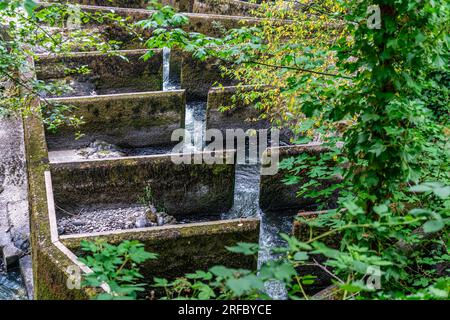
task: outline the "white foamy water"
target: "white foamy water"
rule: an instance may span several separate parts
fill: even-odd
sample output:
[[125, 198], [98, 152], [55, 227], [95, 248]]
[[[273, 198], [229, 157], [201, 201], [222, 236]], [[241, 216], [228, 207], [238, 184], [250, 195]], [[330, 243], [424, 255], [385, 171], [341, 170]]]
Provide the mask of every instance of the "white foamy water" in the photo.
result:
[[26, 291], [24, 287], [23, 282], [21, 276], [19, 272], [13, 271], [15, 272], [6, 273], [0, 272], [0, 300], [26, 300], [28, 299]]

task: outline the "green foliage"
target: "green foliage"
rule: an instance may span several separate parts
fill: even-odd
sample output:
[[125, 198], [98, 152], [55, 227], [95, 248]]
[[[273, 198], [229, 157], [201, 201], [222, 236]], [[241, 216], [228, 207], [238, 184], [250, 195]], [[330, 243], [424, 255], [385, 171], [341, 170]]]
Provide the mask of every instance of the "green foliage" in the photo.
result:
[[[53, 3], [49, 6], [37, 8], [36, 4], [31, 0], [0, 1], [0, 21], [1, 25], [0, 38], [0, 117], [18, 113], [26, 115], [36, 111], [31, 108], [37, 104], [31, 102], [39, 99], [44, 122], [50, 131], [55, 131], [60, 125], [79, 127], [83, 120], [72, 115], [73, 107], [60, 104], [54, 104], [47, 100], [47, 96], [58, 96], [69, 93], [70, 89], [65, 83], [59, 82], [50, 83], [36, 80], [31, 73], [31, 59], [36, 57], [36, 52], [45, 53], [66, 53], [72, 51], [97, 51], [106, 52], [120, 48], [120, 42], [103, 40], [100, 32], [95, 32], [82, 26], [94, 21], [99, 23], [108, 22], [116, 25], [131, 33], [135, 32], [126, 19], [114, 13], [88, 12], [78, 10], [72, 5]], [[75, 69], [69, 69], [65, 70], [66, 75], [77, 74], [86, 74], [91, 71], [85, 66]], [[68, 19], [79, 14], [80, 27], [76, 28], [67, 28]], [[57, 31], [56, 27], [64, 28], [64, 32]], [[78, 138], [81, 133], [77, 133]]]
[[99, 300], [134, 300], [138, 298], [138, 293], [144, 291], [145, 284], [137, 282], [144, 278], [139, 272], [139, 265], [148, 260], [156, 259], [157, 255], [145, 251], [144, 245], [136, 241], [125, 241], [116, 246], [107, 243], [103, 241], [92, 242], [86, 241], [82, 241], [81, 248], [87, 255], [78, 259], [94, 271], [84, 276], [82, 286], [97, 288], [105, 284], [110, 288], [110, 292], [98, 294], [95, 298]]
[[[264, 286], [264, 278], [258, 276], [252, 271], [244, 269], [234, 269], [221, 266], [215, 266], [206, 271], [197, 271], [196, 273], [188, 274], [181, 278], [171, 281], [159, 278], [154, 278], [154, 288], [164, 288], [165, 294], [164, 299], [177, 299], [208, 300], [212, 299], [219, 300], [246, 299], [250, 300], [268, 298], [263, 292]], [[228, 249], [232, 252], [250, 255], [257, 254], [258, 245], [253, 244], [241, 243], [236, 246]]]
[[[293, 299], [308, 298], [303, 287], [314, 279], [295, 276], [296, 267], [314, 265], [328, 272], [338, 286], [342, 298], [412, 299], [416, 298], [437, 299], [448, 297], [448, 222], [450, 212], [448, 195], [450, 186], [448, 70], [449, 52], [449, 7], [446, 1], [366, 0], [360, 1], [325, 1], [309, 6], [297, 7], [277, 1], [270, 5], [263, 2], [260, 13], [262, 22], [257, 26], [228, 30], [224, 36], [215, 38], [181, 30], [186, 21], [168, 7], [156, 7], [158, 13], [140, 25], [158, 29], [146, 43], [148, 47], [180, 47], [200, 59], [215, 58], [227, 63], [226, 74], [255, 87], [271, 85], [262, 95], [256, 89], [246, 96], [276, 125], [288, 126], [298, 135], [297, 142], [306, 143], [319, 136], [325, 151], [318, 157], [304, 154], [283, 161], [280, 167], [287, 173], [284, 182], [291, 185], [300, 184], [298, 196], [319, 199], [319, 206], [337, 190], [341, 191], [337, 207], [313, 219], [303, 219], [302, 223], [310, 227], [310, 237], [302, 242], [284, 235], [289, 247], [276, 249], [287, 254], [281, 260], [262, 266], [259, 276], [266, 282], [270, 278], [285, 282]], [[380, 269], [381, 290], [374, 290], [364, 285], [368, 270], [375, 267]], [[368, 6], [377, 6], [380, 10], [380, 29], [368, 24]], [[323, 190], [317, 189], [323, 182], [340, 177], [343, 181]], [[213, 291], [233, 293], [229, 288], [212, 285]], [[242, 246], [233, 252], [250, 253], [250, 246]], [[318, 254], [328, 259], [322, 265], [313, 259]], [[244, 291], [253, 296], [256, 286]], [[290, 19], [290, 24], [282, 24], [278, 19]], [[336, 130], [343, 123], [344, 128]]]

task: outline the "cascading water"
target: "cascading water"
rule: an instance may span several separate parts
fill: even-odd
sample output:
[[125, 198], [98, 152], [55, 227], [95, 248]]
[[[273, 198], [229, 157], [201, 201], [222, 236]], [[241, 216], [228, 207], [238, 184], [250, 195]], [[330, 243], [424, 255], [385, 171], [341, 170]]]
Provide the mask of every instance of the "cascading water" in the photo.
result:
[[[202, 150], [204, 143], [204, 136], [206, 117], [206, 101], [192, 101], [187, 103], [186, 107], [185, 124], [185, 129], [190, 135], [192, 141], [186, 141], [186, 151], [193, 150]], [[171, 50], [168, 48], [163, 48], [163, 91], [179, 90], [181, 87], [180, 81], [171, 71], [171, 66], [170, 62], [171, 58]]]
[[26, 290], [23, 283], [22, 278], [19, 271], [13, 271], [8, 273], [4, 272], [0, 262], [0, 300], [26, 300], [28, 299]]
[[[277, 258], [271, 251], [272, 248], [283, 245], [283, 241], [279, 236], [280, 232], [290, 233], [293, 219], [292, 215], [267, 214], [262, 211], [259, 206], [260, 172], [260, 164], [254, 165], [238, 164], [236, 167], [234, 204], [232, 208], [229, 212], [222, 214], [222, 219], [232, 219], [259, 216], [261, 220], [260, 245], [260, 252], [258, 262], [259, 267], [263, 263]], [[187, 150], [201, 150], [205, 144], [206, 110], [207, 101], [188, 102], [186, 108], [185, 128], [191, 134], [191, 141], [187, 143]], [[181, 89], [180, 81], [173, 76], [171, 72], [170, 57], [170, 50], [165, 48], [163, 52], [164, 62], [164, 79], [163, 90], [167, 91]], [[274, 299], [287, 299], [287, 293], [283, 284], [278, 282], [271, 282], [266, 284], [266, 293]]]

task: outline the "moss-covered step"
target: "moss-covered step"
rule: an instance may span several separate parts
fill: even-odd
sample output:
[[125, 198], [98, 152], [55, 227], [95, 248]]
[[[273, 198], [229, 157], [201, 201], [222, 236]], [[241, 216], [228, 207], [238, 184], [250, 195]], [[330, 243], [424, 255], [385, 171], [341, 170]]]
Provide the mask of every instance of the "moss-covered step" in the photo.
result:
[[[130, 148], [169, 145], [173, 144], [171, 137], [174, 130], [184, 128], [185, 112], [185, 94], [183, 90], [166, 92], [159, 91], [155, 92], [133, 93], [110, 95], [48, 99], [49, 104], [73, 107], [67, 112], [71, 115], [83, 119], [83, 124], [77, 127], [62, 125], [54, 132], [46, 132], [49, 151], [75, 149], [85, 147], [93, 141], [98, 140], [123, 147]], [[76, 139], [75, 134], [79, 131], [84, 135]]]
[[[299, 180], [296, 184], [290, 185], [285, 184], [283, 180], [288, 173], [286, 170], [279, 170], [277, 174], [273, 175], [265, 175], [261, 176], [260, 187], [260, 206], [262, 210], [270, 211], [289, 210], [297, 210], [310, 211], [315, 208], [320, 204], [326, 208], [330, 208], [335, 206], [338, 194], [338, 191], [333, 192], [329, 198], [325, 199], [311, 198], [297, 195], [300, 186], [304, 185], [313, 180], [301, 171], [298, 175]], [[273, 149], [270, 148], [265, 152], [270, 155], [274, 151], [278, 151], [280, 162], [286, 159], [295, 157], [305, 153], [311, 156], [319, 158], [325, 150], [322, 146], [316, 144], [314, 145], [301, 145], [295, 146], [277, 147]], [[322, 190], [332, 185], [341, 181], [340, 176], [329, 180], [324, 180], [316, 190]]]
[[170, 5], [179, 11], [184, 12], [200, 13], [211, 14], [228, 15], [235, 16], [245, 16], [252, 15], [252, 11], [253, 11], [259, 8], [258, 4], [251, 3], [243, 1], [233, 0], [162, 0], [161, 2], [166, 5]]
[[30, 217], [30, 233], [34, 288], [34, 298], [42, 300], [68, 300], [87, 299], [88, 295], [85, 290], [69, 289], [67, 284], [71, 274], [69, 267], [76, 266], [63, 245], [59, 243], [55, 233], [52, 238], [51, 229], [51, 224], [49, 216], [49, 204], [47, 193], [46, 173], [49, 169], [48, 153], [46, 147], [44, 127], [41, 120], [39, 100], [36, 99], [30, 102], [30, 107], [33, 112], [24, 116], [24, 137], [26, 153], [28, 178], [28, 190]]
[[97, 6], [119, 7], [126, 8], [146, 8], [151, 1], [147, 0], [62, 0], [64, 1], [56, 0], [48, 0], [45, 2], [50, 2], [73, 4], [75, 4]]
[[233, 246], [240, 242], [258, 243], [259, 239], [260, 222], [258, 218], [246, 218], [248, 219], [229, 220], [150, 228], [127, 231], [118, 231], [106, 233], [61, 236], [61, 242], [76, 254], [82, 254], [79, 243], [83, 240], [95, 241], [101, 239], [113, 244], [118, 244], [125, 240], [137, 240], [145, 244], [146, 251], [158, 253], [158, 259], [146, 262], [141, 266], [141, 270], [147, 282], [151, 282], [155, 276], [160, 277], [174, 278], [199, 270], [205, 270], [216, 265], [222, 265], [232, 268], [242, 268], [255, 270], [257, 261], [254, 257], [245, 256], [232, 253], [227, 250], [225, 246]]
[[[208, 94], [207, 111], [206, 129], [216, 129], [220, 130], [224, 133], [228, 129], [242, 129], [245, 131], [251, 129], [269, 129], [270, 125], [269, 121], [260, 118], [261, 114], [253, 105], [247, 103], [236, 94], [240, 92], [244, 92], [248, 90], [252, 90], [252, 87], [242, 87], [230, 86], [228, 87], [215, 87], [210, 89]], [[223, 106], [227, 109], [222, 110]], [[232, 98], [236, 96], [236, 100]]]
[[173, 51], [172, 54], [175, 60], [181, 61], [181, 88], [186, 90], [186, 96], [188, 101], [204, 101], [207, 99], [209, 90], [214, 86], [218, 85], [227, 86], [232, 86], [237, 84], [237, 81], [224, 77], [220, 68], [222, 64], [218, 59], [207, 59], [206, 61], [202, 61], [193, 57], [192, 54], [187, 52]]
[[62, 54], [50, 54], [39, 55], [35, 61], [37, 78], [46, 82], [53, 82], [58, 81], [64, 83], [70, 87], [72, 91], [64, 94], [63, 96], [78, 96], [132, 92], [157, 91], [162, 90], [163, 76], [163, 58], [161, 50], [157, 50], [151, 58], [145, 61], [142, 58], [146, 51], [144, 50], [126, 50], [124, 51], [115, 51], [107, 53], [97, 52], [81, 52]]
[[[145, 9], [133, 8], [80, 5], [80, 10], [91, 14], [98, 17], [97, 18], [83, 23], [82, 28], [90, 29], [94, 33], [101, 34], [102, 40], [107, 41], [112, 40], [121, 42], [120, 49], [136, 49], [143, 48], [145, 40], [151, 36], [151, 31], [147, 30], [143, 31], [132, 32], [129, 27], [125, 27], [121, 25], [114, 19], [105, 18], [103, 19], [98, 19], [99, 14], [108, 15], [112, 13], [124, 19], [131, 25], [138, 21], [149, 19], [155, 11]], [[258, 24], [259, 20], [253, 17], [236, 16], [212, 14], [196, 13], [184, 13], [189, 19], [189, 23], [182, 28], [186, 31], [202, 33], [211, 36], [222, 36], [224, 30], [239, 28], [242, 26], [252, 26]], [[52, 3], [41, 3], [40, 8], [48, 7]], [[100, 24], [97, 20], [101, 20]]]
[[[62, 207], [74, 208], [92, 205], [119, 204], [137, 204], [143, 195], [146, 187], [151, 189], [156, 205], [165, 209], [167, 213], [176, 217], [180, 215], [213, 214], [219, 215], [232, 207], [234, 192], [234, 178], [235, 166], [226, 164], [234, 157], [235, 151], [227, 151], [222, 154], [215, 154], [219, 158], [224, 159], [224, 164], [176, 164], [173, 160], [171, 155], [158, 155], [100, 160], [93, 160], [64, 163], [52, 163], [51, 168], [56, 203]], [[206, 152], [188, 155], [188, 157], [204, 156], [211, 153]]]

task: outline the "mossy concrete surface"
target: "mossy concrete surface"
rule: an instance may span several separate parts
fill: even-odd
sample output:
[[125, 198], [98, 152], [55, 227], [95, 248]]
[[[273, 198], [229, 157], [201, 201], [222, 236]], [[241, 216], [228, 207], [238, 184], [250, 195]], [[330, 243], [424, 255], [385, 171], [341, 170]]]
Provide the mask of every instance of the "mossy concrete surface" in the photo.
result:
[[[253, 89], [250, 87], [242, 87], [231, 86], [229, 87], [217, 87], [211, 88], [208, 94], [206, 129], [218, 129], [223, 132], [227, 129], [242, 129], [245, 131], [249, 129], [269, 129], [270, 125], [269, 121], [260, 119], [261, 112], [255, 109], [253, 105], [247, 103], [236, 94], [244, 92]], [[228, 108], [224, 112], [220, 109], [224, 107]], [[233, 95], [236, 98], [233, 102]]]
[[244, 26], [254, 26], [261, 22], [259, 19], [251, 17], [235, 16], [215, 14], [193, 13], [187, 13], [186, 15], [189, 19], [189, 24], [183, 28], [185, 31], [194, 32], [198, 32], [204, 34], [208, 36], [217, 37], [223, 36], [225, 31], [227, 30], [240, 28]]
[[254, 11], [260, 7], [258, 4], [235, 0], [193, 0], [192, 12], [197, 13], [217, 14], [221, 15], [244, 16], [250, 16], [254, 15]]
[[163, 0], [160, 2], [165, 5], [169, 5], [181, 12], [198, 13], [213, 14], [222, 15], [241, 16], [245, 16], [252, 15], [252, 11], [260, 7], [259, 5], [243, 1], [233, 0]]
[[[192, 9], [187, 10], [182, 10], [189, 19], [189, 24], [183, 28], [185, 31], [202, 33], [208, 36], [222, 36], [224, 30], [238, 28], [241, 26], [252, 26], [258, 24], [259, 19], [252, 17], [212, 14], [212, 15], [201, 13], [192, 13]], [[138, 49], [144, 47], [144, 41], [141, 41], [136, 35], [114, 21], [105, 18], [101, 24], [95, 21], [90, 21], [83, 25], [82, 28], [92, 28], [92, 30], [101, 33], [104, 41], [114, 40], [121, 42], [121, 49]], [[80, 10], [91, 13], [101, 13], [108, 14], [112, 12], [117, 15], [126, 19], [130, 24], [142, 20], [149, 19], [155, 11], [140, 8], [131, 3], [128, 7], [120, 7], [97, 5], [80, 5]], [[147, 30], [140, 30], [139, 33], [144, 39], [151, 37], [151, 31]], [[39, 3], [40, 7], [48, 7], [52, 3]]]
[[[325, 207], [334, 207], [339, 192], [337, 192], [327, 199], [321, 199], [297, 196], [300, 186], [308, 183], [312, 179], [305, 175], [301, 176], [297, 184], [291, 185], [287, 185], [282, 181], [288, 173], [286, 170], [280, 170], [276, 175], [267, 175], [261, 176], [260, 189], [260, 206], [262, 210], [269, 211], [289, 210], [291, 209], [296, 210], [311, 211], [311, 209], [316, 208], [318, 204], [325, 204]], [[298, 146], [278, 147], [279, 152], [280, 162], [288, 158], [295, 157], [303, 153], [318, 157], [326, 150], [321, 145], [302, 145]], [[321, 185], [317, 189], [321, 190], [327, 188], [331, 185], [340, 181], [336, 176], [336, 179], [323, 181]], [[267, 152], [271, 152], [270, 147]]]
[[51, 237], [49, 215], [44, 172], [49, 169], [48, 154], [46, 147], [44, 130], [39, 112], [39, 101], [35, 100], [31, 103], [34, 105], [34, 113], [29, 115], [24, 118], [24, 133], [27, 163], [28, 175], [30, 222], [30, 233], [32, 252], [34, 283], [34, 298], [40, 300], [53, 300], [66, 299], [70, 300], [79, 299], [86, 299], [88, 296], [84, 290], [70, 290], [67, 286], [67, 281], [70, 275], [67, 270], [68, 267], [73, 265], [73, 262], [53, 244]]
[[61, 1], [57, 0], [47, 0], [47, 2], [65, 3], [72, 4], [88, 5], [95, 6], [107, 6], [112, 7], [133, 8], [146, 8], [150, 1], [146, 0], [65, 0]]
[[[218, 214], [228, 211], [232, 207], [234, 194], [234, 176], [235, 166], [226, 164], [175, 164], [170, 155], [156, 155], [150, 156], [84, 161], [68, 163], [56, 163], [51, 165], [55, 198], [56, 203], [61, 206], [73, 207], [97, 204], [136, 204], [143, 195], [146, 187], [150, 187], [154, 198], [156, 206], [164, 208], [168, 214], [173, 215]], [[226, 152], [225, 157], [234, 157], [234, 152]]]
[[174, 55], [180, 57], [180, 55], [182, 60], [181, 65], [182, 66], [181, 73], [181, 87], [186, 90], [187, 101], [204, 101], [207, 99], [209, 90], [215, 85], [230, 86], [235, 85], [238, 83], [232, 79], [223, 77], [220, 67], [222, 63], [216, 59], [207, 59], [206, 61], [202, 61], [193, 57], [191, 53], [185, 52], [175, 52]]
[[[145, 61], [141, 58], [147, 50], [126, 50], [106, 53], [96, 52], [83, 52], [62, 54], [38, 55], [36, 62], [36, 68], [37, 78], [46, 82], [57, 81], [63, 81], [73, 88], [74, 92], [70, 92], [66, 95], [73, 96], [89, 95], [89, 90], [93, 90], [97, 94], [102, 94], [126, 92], [132, 92], [155, 91], [162, 90], [163, 72], [163, 59], [161, 50], [157, 50], [151, 58]], [[85, 68], [87, 72], [80, 72], [81, 68]]]
[[[50, 102], [59, 105], [65, 105], [73, 107], [69, 112], [71, 116], [75, 116], [83, 120], [83, 124], [75, 128], [71, 126], [59, 126], [56, 132], [47, 132], [47, 140], [50, 151], [85, 147], [95, 140], [101, 140], [116, 145], [127, 147], [143, 147], [167, 145], [173, 144], [171, 137], [174, 130], [184, 128], [186, 99], [183, 90], [165, 92], [152, 92], [82, 97], [50, 99]], [[77, 140], [74, 134], [79, 131], [84, 135]]]
[[123, 231], [101, 234], [62, 236], [61, 240], [71, 251], [81, 255], [80, 244], [82, 240], [94, 241], [100, 239], [105, 240], [109, 243], [118, 244], [125, 240], [138, 240], [145, 244], [146, 251], [157, 253], [158, 259], [144, 263], [141, 270], [145, 277], [146, 281], [151, 282], [154, 277], [176, 278], [197, 270], [205, 270], [216, 265], [222, 265], [232, 268], [256, 269], [257, 262], [255, 257], [240, 255], [229, 252], [226, 247], [235, 245], [239, 242], [258, 243], [259, 239], [260, 222], [258, 218], [250, 218], [246, 219], [202, 223], [151, 228], [145, 230]]

